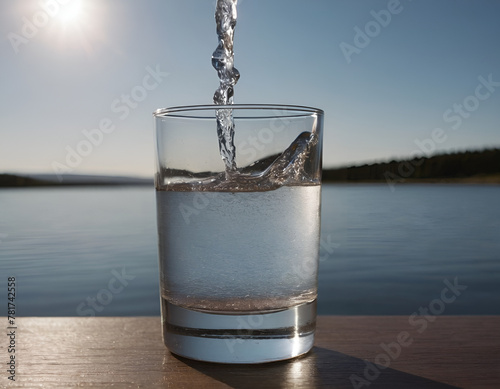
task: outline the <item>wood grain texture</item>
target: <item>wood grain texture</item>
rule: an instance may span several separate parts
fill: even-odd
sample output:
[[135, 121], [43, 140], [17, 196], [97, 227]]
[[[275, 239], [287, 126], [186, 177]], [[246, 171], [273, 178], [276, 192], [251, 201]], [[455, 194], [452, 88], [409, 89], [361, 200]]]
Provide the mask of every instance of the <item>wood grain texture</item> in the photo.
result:
[[[0, 387], [37, 388], [62, 388], [85, 387], [110, 388], [353, 388], [351, 380], [356, 377], [367, 382], [361, 388], [491, 388], [500, 387], [500, 317], [470, 316], [450, 316], [434, 317], [435, 321], [427, 323], [427, 328], [419, 333], [423, 326], [410, 325], [408, 317], [396, 316], [324, 316], [318, 318], [316, 345], [310, 353], [294, 360], [260, 365], [221, 365], [192, 361], [174, 356], [164, 347], [161, 337], [159, 317], [83, 318], [18, 318], [17, 357], [18, 362], [16, 382], [9, 382], [5, 368], [0, 374]], [[7, 360], [6, 340], [1, 340], [2, 367]], [[397, 338], [403, 339], [407, 335], [398, 355]], [[369, 364], [365, 361], [382, 363], [386, 368]], [[388, 345], [388, 352], [382, 344]]]

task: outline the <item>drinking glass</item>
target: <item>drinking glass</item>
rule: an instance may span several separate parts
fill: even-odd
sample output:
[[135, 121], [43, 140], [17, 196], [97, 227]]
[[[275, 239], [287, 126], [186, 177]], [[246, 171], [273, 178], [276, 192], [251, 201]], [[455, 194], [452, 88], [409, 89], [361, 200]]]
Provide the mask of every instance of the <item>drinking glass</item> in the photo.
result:
[[[155, 178], [157, 209], [162, 326], [164, 343], [172, 353], [192, 359], [224, 363], [260, 363], [292, 358], [305, 353], [313, 347], [316, 317], [317, 277], [319, 250], [323, 111], [311, 107], [276, 105], [235, 105], [226, 106], [209, 105], [166, 108], [155, 111], [156, 147], [157, 164]], [[221, 157], [215, 114], [221, 109], [231, 113], [234, 123], [234, 139], [224, 147], [231, 149], [234, 142], [236, 168], [228, 168]]]

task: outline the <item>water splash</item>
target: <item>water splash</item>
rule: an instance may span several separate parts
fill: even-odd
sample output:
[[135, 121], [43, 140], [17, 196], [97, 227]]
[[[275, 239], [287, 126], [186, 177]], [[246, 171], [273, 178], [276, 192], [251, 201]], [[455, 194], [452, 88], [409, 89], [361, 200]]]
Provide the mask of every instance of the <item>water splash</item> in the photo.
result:
[[[220, 85], [214, 94], [213, 101], [215, 105], [228, 105], [233, 104], [234, 86], [237, 82], [240, 76], [239, 72], [234, 66], [234, 53], [233, 49], [234, 31], [236, 25], [237, 15], [237, 0], [217, 0], [215, 16], [219, 43], [212, 56], [212, 64], [218, 74]], [[232, 109], [220, 109], [216, 111], [217, 127], [220, 154], [226, 166], [226, 177], [231, 176], [231, 173], [236, 171], [236, 150], [234, 144], [234, 122]]]
[[[240, 168], [233, 171], [230, 181], [224, 172], [205, 178], [194, 178], [189, 182], [171, 183], [159, 190], [186, 191], [214, 191], [249, 192], [268, 191], [277, 189], [283, 186], [308, 186], [319, 185], [320, 177], [311, 173], [306, 166], [308, 159], [318, 145], [319, 138], [316, 132], [303, 132], [296, 138], [284, 152], [276, 156], [271, 156], [273, 162], [258, 161], [246, 168]], [[262, 163], [263, 171], [258, 167]]]

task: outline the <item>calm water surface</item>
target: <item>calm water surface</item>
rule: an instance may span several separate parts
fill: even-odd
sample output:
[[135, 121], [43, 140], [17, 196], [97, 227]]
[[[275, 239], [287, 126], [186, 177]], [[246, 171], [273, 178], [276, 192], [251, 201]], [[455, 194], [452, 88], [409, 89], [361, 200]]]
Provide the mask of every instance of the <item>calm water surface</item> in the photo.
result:
[[[399, 185], [393, 193], [387, 185], [327, 185], [323, 186], [322, 221], [322, 240], [319, 283], [319, 314], [410, 314], [439, 298], [447, 280], [468, 286], [453, 303], [446, 304], [443, 314], [500, 314], [500, 186], [462, 185]], [[7, 276], [15, 276], [17, 280], [17, 316], [102, 316], [159, 315], [158, 276], [155, 199], [154, 189], [146, 187], [88, 187], [78, 188], [0, 189], [0, 294], [6, 302]], [[6, 315], [6, 304], [0, 304], [0, 315]]]

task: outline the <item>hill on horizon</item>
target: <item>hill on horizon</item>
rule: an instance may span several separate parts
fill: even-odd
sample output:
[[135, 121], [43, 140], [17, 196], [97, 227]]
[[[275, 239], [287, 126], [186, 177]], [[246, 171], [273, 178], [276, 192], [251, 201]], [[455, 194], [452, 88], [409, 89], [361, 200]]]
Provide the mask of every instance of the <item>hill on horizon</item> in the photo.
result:
[[107, 185], [111, 186], [124, 185], [142, 185], [153, 186], [153, 178], [150, 179], [137, 177], [117, 176], [96, 175], [74, 174], [65, 174], [61, 182], [56, 174], [30, 174], [26, 175], [8, 174], [0, 174], [0, 187], [34, 187], [49, 186], [53, 187], [62, 186], [66, 186]]
[[446, 154], [440, 154], [404, 160], [377, 163], [323, 170], [323, 181], [328, 182], [413, 182], [419, 181], [434, 182], [465, 182], [470, 181], [500, 183], [500, 148], [477, 151], [469, 151]]

